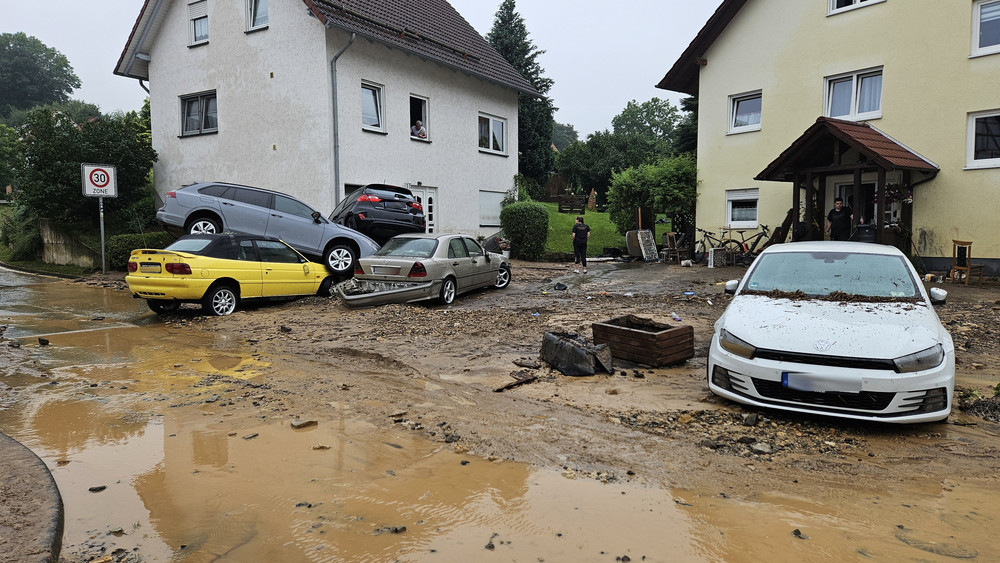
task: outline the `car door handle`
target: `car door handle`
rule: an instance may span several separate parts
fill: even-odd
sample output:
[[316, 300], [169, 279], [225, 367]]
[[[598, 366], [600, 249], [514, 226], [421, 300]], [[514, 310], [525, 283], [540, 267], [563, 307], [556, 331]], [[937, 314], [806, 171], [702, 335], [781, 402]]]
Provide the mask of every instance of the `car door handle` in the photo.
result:
[[234, 204], [229, 202], [222, 202], [222, 205], [233, 206], [234, 206]]
[[457, 261], [452, 263], [453, 266], [457, 266], [461, 263]]

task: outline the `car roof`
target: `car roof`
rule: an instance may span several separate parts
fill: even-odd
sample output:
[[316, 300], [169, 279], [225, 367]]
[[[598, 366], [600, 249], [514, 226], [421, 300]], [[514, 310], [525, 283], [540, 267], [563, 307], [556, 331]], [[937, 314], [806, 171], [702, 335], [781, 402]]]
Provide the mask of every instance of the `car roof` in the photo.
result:
[[873, 243], [861, 242], [833, 241], [804, 241], [798, 242], [775, 244], [764, 250], [761, 255], [788, 252], [838, 252], [860, 254], [897, 255], [905, 256], [899, 249], [893, 246]]
[[215, 241], [214, 240], [228, 239], [237, 242], [245, 240], [253, 240], [280, 241], [278, 238], [270, 236], [248, 235], [244, 234], [230, 233], [220, 233], [210, 234], [206, 233], [183, 235], [176, 240], [206, 239]]
[[221, 186], [243, 188], [252, 190], [280, 195], [297, 199], [296, 197], [286, 193], [274, 190], [252, 186], [225, 182], [216, 182], [198, 182], [184, 186], [179, 189], [198, 189], [209, 186]]
[[440, 239], [452, 237], [457, 237], [476, 238], [466, 234], [448, 233], [405, 233], [394, 236], [393, 238], [404, 238], [427, 239]]

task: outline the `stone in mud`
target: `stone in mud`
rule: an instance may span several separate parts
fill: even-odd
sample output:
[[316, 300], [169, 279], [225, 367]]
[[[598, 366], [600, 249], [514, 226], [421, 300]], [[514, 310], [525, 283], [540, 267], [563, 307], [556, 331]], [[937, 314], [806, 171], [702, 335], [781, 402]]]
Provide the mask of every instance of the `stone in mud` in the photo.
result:
[[751, 446], [751, 451], [756, 454], [764, 455], [773, 453], [773, 446], [767, 443], [756, 443]]
[[291, 422], [291, 427], [294, 429], [300, 429], [318, 425], [318, 422], [314, 420], [296, 420]]

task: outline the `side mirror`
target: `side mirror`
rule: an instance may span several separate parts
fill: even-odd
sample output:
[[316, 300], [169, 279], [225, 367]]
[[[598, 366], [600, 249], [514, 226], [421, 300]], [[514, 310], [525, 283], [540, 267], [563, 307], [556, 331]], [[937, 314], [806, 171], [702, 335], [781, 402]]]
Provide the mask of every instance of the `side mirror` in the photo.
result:
[[311, 215], [314, 221], [315, 222], [319, 223], [322, 216], [320, 212], [318, 211], [314, 211]]
[[945, 304], [948, 292], [946, 290], [936, 287], [932, 287], [929, 291], [930, 298], [932, 305]]
[[730, 280], [725, 283], [725, 293], [731, 295], [735, 294], [741, 280], [737, 279], [735, 280]]

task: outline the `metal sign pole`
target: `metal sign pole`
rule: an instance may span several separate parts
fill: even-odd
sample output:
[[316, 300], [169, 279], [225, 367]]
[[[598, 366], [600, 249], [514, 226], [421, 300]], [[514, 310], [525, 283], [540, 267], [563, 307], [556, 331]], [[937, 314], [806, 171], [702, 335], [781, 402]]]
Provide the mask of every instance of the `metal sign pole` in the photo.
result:
[[100, 232], [101, 242], [101, 254], [102, 274], [106, 274], [107, 272], [105, 253], [105, 240], [104, 217], [104, 212], [103, 197], [99, 197]]

